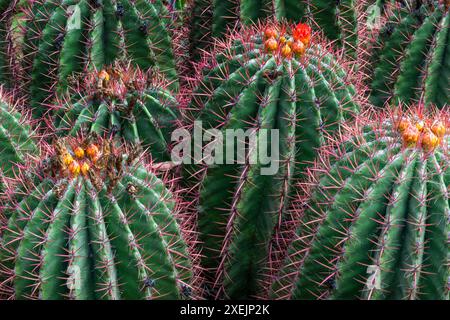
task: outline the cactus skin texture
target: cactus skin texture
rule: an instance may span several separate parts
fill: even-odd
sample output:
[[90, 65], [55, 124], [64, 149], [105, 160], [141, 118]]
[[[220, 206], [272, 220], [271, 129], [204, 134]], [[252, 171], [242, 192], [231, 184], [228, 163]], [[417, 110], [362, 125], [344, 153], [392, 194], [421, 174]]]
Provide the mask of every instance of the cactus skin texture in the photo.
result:
[[389, 20], [382, 30], [377, 44], [378, 48], [373, 55], [377, 58], [372, 61], [373, 74], [371, 74], [371, 102], [380, 108], [390, 101], [394, 103], [402, 102], [408, 104], [417, 103], [420, 99], [424, 98], [426, 105], [433, 105], [439, 108], [444, 108], [450, 100], [450, 16], [447, 8], [442, 4], [428, 5], [424, 4], [413, 7], [404, 6], [397, 8], [390, 8], [387, 13]]
[[[170, 81], [173, 91], [178, 89], [178, 81], [168, 22], [158, 8], [164, 8], [159, 0], [153, 1], [103, 0], [99, 1], [77, 0], [68, 1], [48, 0], [37, 0], [31, 2], [19, 11], [24, 13], [26, 22], [22, 32], [24, 36], [21, 48], [24, 57], [21, 74], [23, 78], [22, 87], [30, 95], [31, 107], [36, 108], [43, 102], [48, 103], [55, 92], [64, 92], [70, 84], [69, 77], [74, 74], [95, 68], [99, 71], [105, 65], [112, 65], [116, 59], [125, 57], [143, 69], [156, 68]], [[43, 116], [38, 111], [36, 117]], [[168, 13], [166, 8], [163, 13]]]
[[22, 179], [23, 188], [30, 190], [17, 201], [12, 200], [12, 209], [6, 209], [9, 220], [3, 234], [1, 254], [1, 291], [15, 299], [135, 299], [175, 299], [190, 298], [192, 294], [191, 280], [192, 276], [192, 267], [189, 255], [189, 248], [182, 235], [182, 229], [177, 221], [177, 204], [174, 194], [166, 188], [166, 184], [153, 173], [148, 166], [141, 163], [132, 150], [128, 152], [121, 148], [115, 149], [113, 141], [96, 138], [80, 139], [57, 140], [55, 151], [45, 163], [37, 167], [42, 181], [30, 187]]
[[[359, 2], [354, 0], [331, 1], [327, 0], [316, 0], [310, 1], [298, 0], [194, 0], [191, 9], [191, 31], [190, 35], [191, 57], [197, 61], [201, 56], [201, 52], [211, 46], [212, 38], [221, 38], [225, 36], [228, 28], [235, 28], [237, 21], [245, 25], [250, 25], [258, 22], [258, 19], [266, 19], [287, 20], [291, 22], [305, 22], [318, 27], [330, 40], [335, 41], [339, 44], [344, 46], [349, 54], [354, 56], [356, 54], [358, 17]], [[316, 23], [312, 23], [308, 17], [312, 17]]]
[[27, 162], [27, 158], [31, 155], [35, 156], [39, 154], [39, 149], [33, 140], [33, 133], [30, 126], [17, 110], [16, 104], [12, 103], [12, 97], [8, 95], [0, 87], [0, 193], [2, 193], [5, 184], [7, 184], [7, 180], [14, 177], [14, 175], [18, 172], [17, 168], [18, 166]]
[[170, 161], [170, 153], [171, 134], [178, 124], [179, 113], [176, 99], [167, 88], [167, 82], [154, 80], [151, 84], [149, 73], [133, 67], [116, 63], [114, 66], [105, 68], [99, 72], [95, 71], [81, 77], [75, 93], [71, 94], [73, 102], [63, 100], [57, 108], [55, 124], [58, 134], [75, 136], [80, 133], [86, 134], [95, 133], [101, 136], [115, 136], [120, 142], [124, 141], [147, 149], [154, 161]]
[[448, 136], [444, 136], [445, 128], [448, 134], [448, 114], [444, 113], [426, 116], [422, 111], [415, 111], [407, 115], [413, 119], [407, 126], [387, 112], [346, 130], [344, 137], [323, 148], [316, 167], [311, 171], [310, 197], [298, 201], [299, 206], [305, 207], [297, 233], [297, 239], [293, 241], [289, 250], [289, 255], [272, 287], [271, 297], [278, 299], [448, 299], [449, 266], [448, 261], [449, 204], [448, 187], [450, 180], [448, 145]]
[[10, 0], [0, 0], [0, 85], [9, 85], [12, 78], [11, 63], [11, 58], [8, 53], [11, 49], [11, 42], [7, 40], [10, 38], [8, 33], [11, 29], [11, 23], [9, 10]]
[[269, 53], [265, 47], [264, 30], [277, 29], [280, 37], [280, 30], [288, 30], [284, 36], [290, 39], [288, 25], [266, 25], [248, 29], [233, 35], [225, 42], [217, 44], [218, 52], [212, 52], [213, 61], [208, 67], [204, 66], [204, 75], [199, 75], [200, 81], [190, 106], [195, 120], [202, 121], [203, 129], [217, 128], [225, 134], [225, 129], [240, 130], [256, 129], [261, 140], [260, 129], [280, 129], [280, 155], [278, 172], [273, 175], [261, 175], [260, 171], [265, 165], [258, 163], [215, 165], [210, 168], [186, 167], [188, 180], [203, 176], [198, 201], [200, 239], [203, 243], [203, 266], [207, 271], [206, 277], [211, 281], [212, 291], [216, 298], [244, 298], [255, 297], [262, 289], [260, 274], [265, 265], [272, 236], [278, 232], [287, 214], [294, 181], [301, 176], [301, 171], [315, 158], [315, 149], [320, 146], [325, 136], [337, 130], [342, 122], [353, 117], [360, 105], [354, 87], [346, 82], [345, 77], [352, 77], [340, 67], [344, 67], [319, 41], [316, 34], [312, 35], [310, 45], [301, 56], [284, 57], [279, 49]]

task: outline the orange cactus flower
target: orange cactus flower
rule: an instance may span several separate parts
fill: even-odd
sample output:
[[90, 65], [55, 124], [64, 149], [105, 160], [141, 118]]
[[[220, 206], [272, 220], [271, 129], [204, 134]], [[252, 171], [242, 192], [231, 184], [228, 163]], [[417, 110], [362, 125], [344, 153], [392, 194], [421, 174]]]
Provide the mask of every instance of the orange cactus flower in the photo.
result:
[[300, 41], [306, 46], [308, 46], [310, 41], [311, 35], [311, 31], [312, 31], [311, 27], [306, 24], [302, 23], [298, 23], [295, 27], [293, 31], [293, 37], [296, 41]]
[[421, 132], [423, 131], [425, 124], [423, 120], [418, 120], [416, 123], [416, 128]]
[[400, 133], [402, 133], [409, 128], [411, 124], [410, 121], [406, 118], [402, 118], [398, 123], [398, 129]]
[[73, 158], [70, 154], [66, 153], [68, 154], [64, 155], [63, 160], [64, 165], [69, 166], [73, 163], [74, 159]]

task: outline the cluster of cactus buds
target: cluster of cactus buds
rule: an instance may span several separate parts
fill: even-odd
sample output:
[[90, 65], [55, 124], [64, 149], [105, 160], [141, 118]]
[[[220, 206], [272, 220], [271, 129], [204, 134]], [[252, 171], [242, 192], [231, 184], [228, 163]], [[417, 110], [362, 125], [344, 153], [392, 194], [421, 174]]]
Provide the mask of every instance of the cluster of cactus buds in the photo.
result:
[[0, 0], [0, 298], [15, 299], [238, 299], [449, 299], [450, 126], [450, 45], [449, 0], [303, 0]]
[[269, 26], [264, 30], [265, 44], [265, 48], [267, 52], [274, 53], [279, 53], [282, 57], [287, 58], [291, 58], [293, 54], [298, 58], [302, 57], [305, 53], [310, 44], [311, 35], [312, 29], [306, 24], [300, 23], [293, 26], [291, 32], [293, 33], [290, 35], [285, 31], [287, 30], [278, 31], [276, 26]]
[[[122, 171], [122, 162], [131, 163], [139, 156], [140, 151], [136, 146], [126, 149], [122, 146], [117, 146], [116, 142], [110, 139], [104, 139], [94, 134], [85, 138], [79, 137], [70, 137], [58, 139], [53, 145], [54, 154], [51, 157], [51, 167], [46, 169], [53, 176], [58, 179], [66, 178], [75, 179], [81, 175], [92, 183], [95, 187], [100, 188], [104, 183], [105, 178], [108, 177], [110, 182], [108, 189], [114, 188], [116, 180], [120, 178]], [[123, 157], [126, 153], [126, 159]]]
[[[40, 159], [38, 164], [26, 168], [17, 175], [17, 185], [21, 192], [8, 198], [9, 205], [5, 210], [8, 221], [2, 228], [2, 240], [0, 244], [0, 295], [4, 294], [10, 299], [112, 299], [188, 299], [194, 297], [196, 288], [193, 283], [193, 257], [179, 209], [181, 204], [176, 195], [170, 189], [170, 181], [157, 177], [152, 170], [151, 163], [144, 162], [138, 153], [123, 147], [115, 148], [113, 141], [95, 137], [63, 139], [48, 148], [49, 158]], [[33, 175], [30, 183], [22, 178], [27, 174]]]
[[91, 166], [95, 166], [95, 165], [100, 158], [100, 154], [98, 146], [94, 143], [90, 143], [86, 148], [80, 146], [76, 146], [71, 152], [64, 145], [57, 149], [60, 154], [57, 156], [60, 158], [63, 165], [63, 169], [67, 169], [72, 176], [77, 177], [81, 173], [85, 176], [87, 176]]
[[402, 137], [403, 142], [406, 147], [420, 147], [426, 152], [432, 152], [441, 144], [446, 132], [446, 125], [442, 120], [429, 118], [430, 119], [416, 118], [418, 119], [402, 116], [398, 121], [397, 127]]

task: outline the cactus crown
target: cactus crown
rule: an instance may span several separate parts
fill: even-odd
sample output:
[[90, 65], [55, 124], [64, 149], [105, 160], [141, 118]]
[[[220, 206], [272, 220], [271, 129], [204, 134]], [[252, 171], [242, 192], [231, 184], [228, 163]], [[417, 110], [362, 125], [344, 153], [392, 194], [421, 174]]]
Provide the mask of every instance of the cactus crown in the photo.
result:
[[410, 109], [400, 116], [385, 112], [369, 120], [365, 119], [346, 129], [346, 134], [323, 147], [315, 167], [310, 170], [311, 180], [302, 187], [309, 192], [307, 197], [299, 197], [296, 203], [301, 222], [297, 230], [297, 238], [292, 242], [289, 252], [272, 287], [272, 298], [320, 299], [448, 299], [448, 216], [450, 208], [448, 186], [450, 182], [450, 159], [448, 151], [448, 136], [449, 120], [447, 112], [423, 112], [423, 106], [418, 109]]
[[190, 36], [190, 48], [192, 59], [197, 60], [201, 57], [200, 52], [211, 46], [213, 38], [224, 38], [229, 30], [240, 26], [239, 22], [245, 26], [250, 26], [264, 20], [270, 20], [294, 22], [305, 22], [312, 26], [317, 26], [325, 35], [329, 39], [344, 47], [349, 55], [354, 56], [358, 35], [358, 16], [362, 1], [347, 0], [333, 1], [311, 0], [313, 1], [299, 0], [225, 0], [221, 1], [205, 0], [194, 0], [192, 4], [190, 25], [192, 25]]

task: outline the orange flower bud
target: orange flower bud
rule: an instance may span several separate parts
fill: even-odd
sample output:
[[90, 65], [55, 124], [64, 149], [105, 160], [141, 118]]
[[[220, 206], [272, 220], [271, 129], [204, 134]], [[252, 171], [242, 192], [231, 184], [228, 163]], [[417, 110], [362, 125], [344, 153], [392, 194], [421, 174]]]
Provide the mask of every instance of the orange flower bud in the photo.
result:
[[68, 154], [64, 155], [63, 160], [64, 165], [68, 166], [71, 165], [74, 160], [72, 156], [71, 155], [67, 153]]
[[403, 133], [403, 140], [406, 146], [412, 146], [416, 145], [419, 138], [419, 132], [416, 127], [412, 126], [409, 126]]
[[105, 70], [101, 70], [98, 75], [98, 78], [102, 80], [108, 81], [110, 80], [110, 76], [109, 75]]
[[87, 174], [90, 169], [90, 167], [88, 163], [84, 162], [82, 166], [81, 167], [81, 171], [83, 175], [87, 175]]
[[425, 124], [423, 120], [418, 120], [416, 123], [416, 128], [421, 132], [423, 131]]
[[295, 27], [293, 31], [293, 38], [297, 41], [301, 41], [306, 46], [308, 46], [310, 41], [311, 35], [311, 27], [306, 24], [300, 23], [295, 26]]
[[398, 123], [398, 129], [400, 133], [402, 133], [409, 128], [411, 124], [409, 120], [406, 118], [401, 118], [401, 119]]
[[269, 38], [271, 39], [266, 40], [265, 44], [265, 48], [269, 51], [273, 51], [277, 50], [278, 46], [278, 42], [273, 38]]
[[429, 152], [434, 150], [439, 144], [439, 139], [434, 133], [429, 130], [427, 130], [424, 134], [422, 138], [422, 147], [425, 152]]
[[77, 158], [80, 159], [84, 158], [85, 153], [83, 149], [84, 148], [78, 147], [76, 149], [75, 147], [74, 153]]
[[296, 55], [301, 56], [305, 53], [306, 49], [305, 45], [300, 41], [295, 41], [292, 46], [292, 49], [293, 51]]
[[77, 177], [80, 173], [81, 168], [78, 162], [74, 160], [69, 166], [69, 170], [72, 175], [76, 177], [76, 175]]
[[292, 51], [291, 47], [288, 45], [284, 45], [281, 51], [282, 56], [286, 58], [287, 58], [291, 57]]
[[438, 138], [443, 138], [446, 132], [446, 129], [444, 125], [441, 121], [437, 121], [432, 125], [431, 130]]
[[98, 147], [94, 144], [91, 144], [87, 147], [86, 152], [87, 154], [91, 159], [92, 160], [98, 155], [99, 151]]
[[272, 27], [267, 27], [264, 32], [265, 37], [268, 38], [276, 38], [278, 35], [278, 33], [276, 29]]

